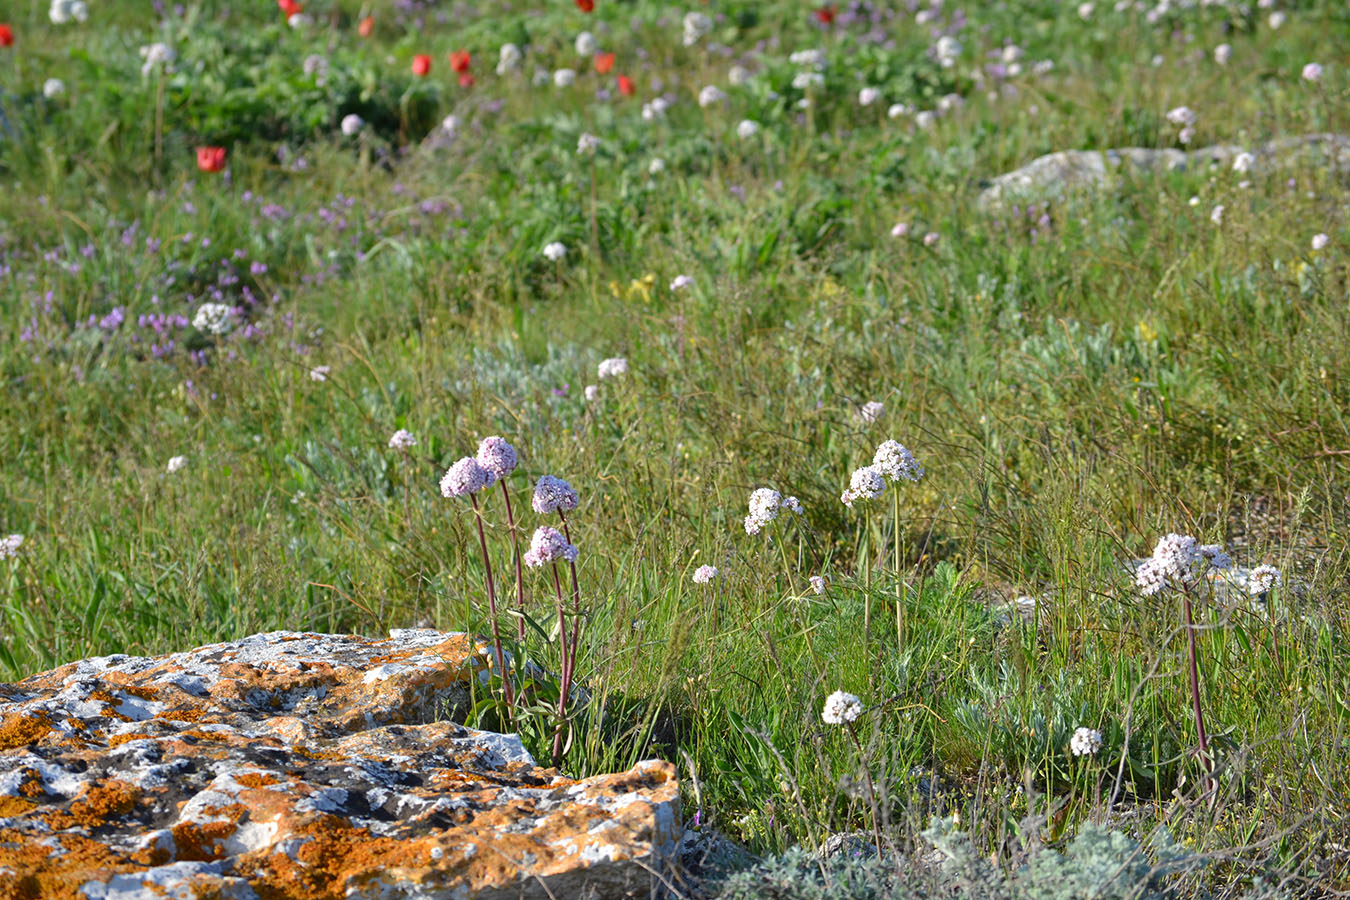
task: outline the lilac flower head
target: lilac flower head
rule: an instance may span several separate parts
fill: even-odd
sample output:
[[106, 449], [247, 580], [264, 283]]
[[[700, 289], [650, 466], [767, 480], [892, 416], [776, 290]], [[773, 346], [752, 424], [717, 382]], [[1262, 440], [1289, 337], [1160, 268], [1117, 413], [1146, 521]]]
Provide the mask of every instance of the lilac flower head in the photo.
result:
[[312, 381], [319, 382], [326, 382], [331, 372], [331, 367], [326, 365], [320, 365], [309, 370], [309, 377]]
[[885, 489], [885, 483], [882, 473], [875, 467], [870, 466], [858, 468], [851, 474], [850, 487], [841, 494], [841, 501], [850, 508], [859, 500], [869, 500], [881, 496]]
[[491, 484], [493, 480], [491, 475], [473, 457], [465, 457], [450, 466], [441, 480], [440, 487], [443, 496], [449, 498], [471, 495]]
[[546, 526], [542, 526], [536, 530], [532, 538], [530, 547], [523, 557], [525, 564], [532, 568], [537, 568], [549, 563], [561, 560], [574, 563], [578, 556], [578, 550], [556, 529]]
[[479, 445], [477, 455], [478, 463], [497, 480], [507, 477], [517, 466], [517, 455], [513, 446], [499, 436], [490, 436], [483, 439]]
[[579, 500], [578, 494], [567, 481], [551, 475], [542, 475], [535, 484], [532, 500], [532, 507], [538, 514], [545, 515], [557, 512], [569, 512], [577, 507]]
[[718, 570], [715, 566], [707, 565], [703, 565], [698, 568], [693, 575], [693, 581], [698, 584], [707, 584], [712, 582], [719, 574]]
[[1321, 79], [1323, 72], [1323, 67], [1319, 64], [1315, 62], [1309, 62], [1302, 68], [1301, 75], [1303, 79], [1311, 82], [1315, 82]]
[[12, 534], [8, 536], [0, 539], [0, 559], [10, 558], [17, 556], [18, 551], [25, 539], [23, 535], [19, 534]]
[[858, 416], [865, 423], [873, 423], [885, 413], [885, 405], [877, 401], [870, 401], [862, 405], [858, 412]]
[[822, 595], [826, 592], [827, 582], [826, 576], [821, 575], [811, 576], [809, 580], [813, 591], [817, 595]]
[[415, 436], [406, 429], [399, 429], [389, 438], [388, 445], [391, 449], [406, 450], [417, 444]]
[[1260, 596], [1281, 584], [1281, 574], [1278, 568], [1270, 565], [1261, 565], [1253, 569], [1250, 573], [1248, 581], [1248, 591], [1253, 596]]

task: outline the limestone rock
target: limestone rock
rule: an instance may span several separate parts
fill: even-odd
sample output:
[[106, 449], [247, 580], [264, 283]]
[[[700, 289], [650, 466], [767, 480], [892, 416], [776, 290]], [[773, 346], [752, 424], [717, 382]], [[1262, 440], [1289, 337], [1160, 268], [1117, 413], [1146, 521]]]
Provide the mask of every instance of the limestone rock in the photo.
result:
[[573, 780], [537, 766], [515, 736], [477, 731], [435, 716], [468, 703], [472, 679], [486, 677], [483, 643], [467, 635], [409, 629], [384, 640], [280, 631], [157, 658], [118, 656], [88, 659], [0, 687], [0, 897], [108, 900], [139, 898], [420, 898], [610, 897], [649, 893], [653, 875], [675, 855], [680, 836], [678, 786], [670, 763], [647, 761], [624, 773]]
[[[1105, 184], [1112, 173], [1146, 173], [1213, 166], [1231, 168], [1236, 157], [1245, 148], [1231, 145], [1216, 145], [1189, 152], [1173, 149], [1121, 148], [1102, 151], [1061, 151], [1040, 157], [1022, 167], [993, 179], [979, 194], [979, 204], [987, 208], [1007, 203], [1062, 196], [1073, 191], [1093, 188]], [[1320, 167], [1339, 172], [1350, 171], [1350, 137], [1337, 134], [1321, 133], [1275, 139], [1253, 147], [1252, 174], [1268, 174], [1300, 166]]]

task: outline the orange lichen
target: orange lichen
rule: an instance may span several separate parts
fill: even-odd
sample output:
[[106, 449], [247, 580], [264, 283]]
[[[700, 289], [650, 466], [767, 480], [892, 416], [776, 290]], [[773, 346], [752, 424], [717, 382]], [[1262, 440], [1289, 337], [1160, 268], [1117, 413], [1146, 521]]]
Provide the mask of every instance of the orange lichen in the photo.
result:
[[101, 716], [117, 719], [121, 721], [132, 721], [129, 717], [119, 712], [114, 708], [122, 702], [109, 692], [102, 689], [96, 689], [90, 693], [88, 699], [97, 701], [105, 704], [105, 708], [99, 712]]
[[294, 860], [283, 853], [276, 853], [260, 861], [258, 870], [248, 873], [250, 884], [263, 900], [339, 900], [348, 896], [350, 885], [376, 877], [391, 867], [427, 864], [429, 845], [373, 836], [368, 829], [356, 827], [338, 816], [325, 815], [294, 829], [293, 836], [309, 839], [299, 847]]
[[111, 736], [108, 740], [108, 747], [114, 748], [131, 741], [156, 737], [154, 735], [139, 733], [124, 734]]
[[125, 781], [113, 780], [104, 784], [87, 786], [66, 812], [55, 811], [46, 818], [52, 830], [59, 831], [78, 825], [92, 830], [109, 823], [109, 818], [126, 815], [135, 808], [140, 792], [135, 786]]
[[155, 718], [177, 721], [190, 722], [216, 721], [213, 712], [205, 709], [185, 708], [187, 709], [169, 710], [155, 714]]
[[21, 815], [36, 808], [37, 804], [29, 800], [17, 797], [6, 797], [0, 797], [0, 817], [11, 817]]
[[236, 823], [225, 821], [203, 823], [185, 823], [172, 826], [171, 831], [177, 850], [177, 859], [185, 861], [211, 861], [221, 859], [224, 854], [223, 843], [237, 828]]
[[281, 779], [270, 773], [255, 773], [249, 772], [235, 777], [235, 781], [242, 786], [252, 788], [260, 788], [280, 783]]
[[52, 730], [52, 721], [47, 715], [40, 713], [33, 716], [20, 716], [8, 719], [0, 725], [0, 750], [7, 750], [36, 744]]
[[98, 841], [76, 834], [64, 834], [60, 836], [62, 852], [57, 855], [48, 845], [34, 841], [31, 834], [20, 830], [0, 829], [0, 900], [88, 900], [81, 888], [97, 874], [103, 881], [115, 874], [137, 870], [141, 868]]

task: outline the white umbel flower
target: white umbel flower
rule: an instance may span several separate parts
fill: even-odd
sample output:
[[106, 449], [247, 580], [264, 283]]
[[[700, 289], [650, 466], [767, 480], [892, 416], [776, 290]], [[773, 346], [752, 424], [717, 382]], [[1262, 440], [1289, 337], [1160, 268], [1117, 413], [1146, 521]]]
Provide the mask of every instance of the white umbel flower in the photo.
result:
[[702, 88], [698, 95], [698, 102], [700, 106], [705, 108], [720, 103], [726, 99], [726, 93], [715, 85], [709, 85]]
[[1079, 727], [1074, 733], [1070, 742], [1070, 750], [1075, 757], [1095, 755], [1103, 745], [1102, 735], [1099, 731], [1086, 727]]
[[567, 249], [563, 243], [554, 241], [546, 245], [543, 251], [544, 256], [551, 261], [559, 261], [566, 255]]
[[169, 474], [177, 473], [186, 467], [188, 461], [186, 457], [180, 455], [169, 458], [165, 471]]
[[217, 336], [227, 334], [232, 328], [234, 324], [234, 308], [226, 304], [216, 303], [205, 303], [198, 308], [193, 319], [193, 327], [200, 331]]
[[687, 47], [695, 46], [700, 39], [711, 31], [714, 23], [710, 17], [700, 12], [690, 12], [683, 18], [682, 41], [683, 45]]
[[577, 150], [578, 154], [585, 155], [592, 155], [601, 145], [601, 140], [596, 136], [587, 132], [583, 132], [578, 139]]
[[666, 168], [666, 162], [661, 158], [657, 157], [652, 159], [648, 166], [648, 175], [655, 176], [662, 174]]
[[554, 85], [559, 88], [565, 88], [570, 86], [575, 82], [576, 76], [575, 70], [568, 68], [561, 68], [553, 72], [552, 78]]
[[141, 47], [139, 52], [144, 61], [141, 70], [143, 76], [148, 76], [157, 66], [161, 66], [165, 72], [172, 72], [172, 64], [176, 59], [176, 52], [167, 45], [161, 42], [156, 42]]
[[1248, 173], [1255, 162], [1254, 154], [1244, 151], [1234, 155], [1233, 167], [1233, 171], [1242, 174]]
[[577, 35], [574, 44], [576, 52], [579, 56], [588, 59], [595, 55], [598, 49], [598, 43], [590, 31], [583, 31]]
[[871, 106], [882, 98], [880, 91], [876, 88], [868, 86], [863, 88], [859, 91], [858, 100], [860, 105], [865, 106]]
[[340, 127], [341, 131], [344, 136], [351, 137], [356, 135], [361, 131], [365, 124], [364, 120], [358, 114], [348, 114], [341, 119]]
[[741, 86], [750, 80], [750, 72], [745, 67], [738, 65], [733, 65], [728, 72], [728, 82], [734, 86]]
[[695, 282], [690, 276], [682, 274], [671, 281], [670, 288], [671, 292], [679, 291], [692, 286]]
[[390, 437], [388, 443], [389, 449], [406, 450], [416, 445], [417, 442], [415, 436], [409, 431], [405, 429], [398, 429]]
[[1194, 125], [1197, 120], [1197, 116], [1193, 110], [1186, 106], [1180, 106], [1171, 109], [1166, 112], [1165, 116], [1168, 122], [1175, 125], [1190, 126]]
[[496, 67], [497, 75], [502, 76], [518, 69], [523, 57], [522, 51], [515, 43], [507, 43], [502, 45], [499, 51], [499, 60]]
[[822, 719], [826, 724], [839, 725], [856, 721], [862, 714], [864, 709], [861, 699], [854, 695], [841, 691], [837, 691], [827, 697], [821, 715]]
[[619, 377], [628, 373], [629, 367], [626, 358], [610, 358], [602, 361], [598, 364], [597, 371], [598, 377], [602, 380]]
[[1280, 586], [1282, 578], [1279, 569], [1270, 565], [1262, 565], [1256, 567], [1250, 572], [1248, 582], [1248, 590], [1251, 596], [1259, 596], [1267, 593], [1272, 589]]
[[20, 534], [11, 534], [6, 537], [0, 539], [0, 560], [17, 556], [18, 551], [26, 538]]
[[868, 466], [855, 469], [850, 478], [850, 486], [841, 495], [841, 501], [851, 509], [857, 501], [874, 499], [882, 495], [885, 490], [885, 482], [881, 472], [874, 467]]
[[877, 401], [868, 401], [858, 410], [858, 415], [861, 420], [866, 423], [870, 423], [874, 422], [884, 414], [885, 410], [884, 404]]
[[1323, 72], [1323, 67], [1319, 64], [1315, 62], [1311, 62], [1304, 65], [1301, 71], [1301, 77], [1305, 80], [1312, 82], [1317, 82], [1322, 78]]
[[1221, 225], [1223, 221], [1223, 217], [1225, 208], [1226, 207], [1222, 204], [1217, 205], [1211, 210], [1210, 217], [1211, 222], [1215, 225]]
[[719, 571], [715, 566], [707, 565], [702, 565], [693, 573], [692, 580], [698, 584], [709, 584], [718, 576]]
[[1215, 62], [1219, 65], [1227, 65], [1231, 58], [1232, 53], [1232, 49], [1231, 45], [1224, 43], [1215, 47], [1213, 54]]
[[331, 372], [331, 367], [327, 365], [320, 365], [309, 370], [309, 378], [315, 382], [326, 382]]
[[809, 581], [813, 591], [817, 595], [823, 595], [827, 587], [827, 578], [822, 575], [810, 576]]
[[57, 78], [51, 78], [44, 81], [42, 89], [43, 96], [49, 100], [55, 99], [65, 93], [66, 87], [63, 81]]
[[736, 129], [738, 137], [744, 140], [752, 138], [759, 132], [760, 127], [758, 123], [752, 120], [743, 120], [738, 124]]
[[1324, 233], [1317, 233], [1311, 240], [1311, 246], [1314, 251], [1319, 251], [1325, 248], [1328, 244], [1330, 239], [1328, 235]]
[[893, 440], [887, 440], [877, 447], [872, 466], [893, 482], [919, 480], [924, 474], [923, 468], [910, 451], [901, 444]]

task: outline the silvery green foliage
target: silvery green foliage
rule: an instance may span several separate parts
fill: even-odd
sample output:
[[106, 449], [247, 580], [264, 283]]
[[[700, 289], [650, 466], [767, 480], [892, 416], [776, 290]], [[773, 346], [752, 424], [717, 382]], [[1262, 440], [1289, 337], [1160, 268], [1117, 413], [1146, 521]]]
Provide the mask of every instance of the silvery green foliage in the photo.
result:
[[[1021, 865], [1010, 870], [993, 864], [950, 819], [938, 819], [922, 835], [936, 851], [918, 858], [881, 857], [834, 858], [823, 862], [797, 849], [729, 876], [715, 887], [718, 900], [920, 900], [957, 897], [987, 900], [1162, 900], [1179, 895], [1169, 882], [1169, 876], [1196, 871], [1204, 865], [1202, 859], [1177, 847], [1163, 829], [1146, 846], [1122, 833], [1088, 825], [1061, 851], [1044, 847], [1032, 850]], [[1259, 888], [1244, 895], [1251, 898], [1271, 896]]]

